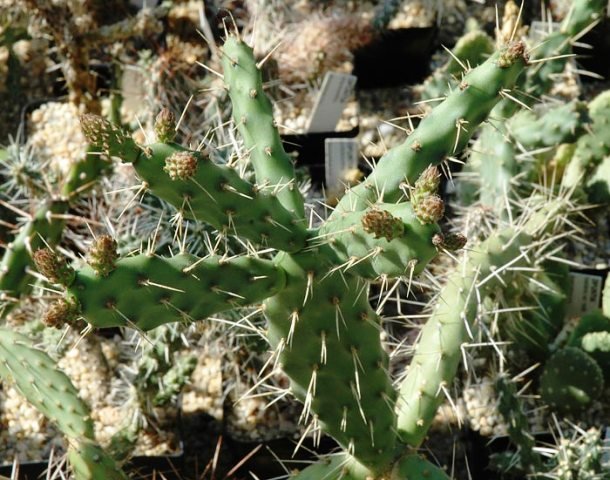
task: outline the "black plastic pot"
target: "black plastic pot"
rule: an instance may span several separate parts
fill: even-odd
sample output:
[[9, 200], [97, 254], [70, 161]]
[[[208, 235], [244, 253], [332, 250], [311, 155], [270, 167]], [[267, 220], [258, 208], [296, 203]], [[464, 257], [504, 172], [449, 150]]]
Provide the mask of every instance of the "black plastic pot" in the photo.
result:
[[353, 74], [358, 77], [357, 88], [361, 89], [389, 87], [399, 85], [420, 83], [430, 72], [430, 58], [437, 45], [438, 28], [434, 26], [422, 28], [407, 28], [384, 31], [377, 39], [367, 46], [355, 52]]
[[308, 167], [313, 185], [324, 185], [325, 179], [325, 140], [328, 138], [355, 138], [359, 132], [359, 126], [347, 131], [282, 135], [282, 140], [287, 153], [292, 153], [297, 152], [298, 156], [296, 162], [296, 166], [304, 166]]
[[[138, 456], [134, 457], [124, 466], [124, 470], [129, 473], [129, 478], [137, 480], [140, 479], [148, 479], [152, 478], [153, 472], [160, 478], [164, 478], [168, 480], [179, 480], [182, 478], [179, 473], [183, 467], [184, 461], [184, 450], [181, 442], [179, 451], [168, 455], [158, 456]], [[19, 475], [16, 480], [38, 480], [45, 477], [47, 470], [49, 464], [45, 461], [25, 462], [19, 464]], [[0, 475], [11, 478], [13, 469], [12, 465], [2, 465], [0, 468]], [[163, 477], [159, 476], [163, 473]]]

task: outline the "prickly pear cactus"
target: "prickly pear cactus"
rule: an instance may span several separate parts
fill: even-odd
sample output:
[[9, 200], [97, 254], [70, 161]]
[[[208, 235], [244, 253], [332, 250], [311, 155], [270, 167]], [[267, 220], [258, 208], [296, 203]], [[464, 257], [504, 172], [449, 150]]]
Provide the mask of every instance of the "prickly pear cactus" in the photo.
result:
[[66, 375], [56, 367], [55, 362], [44, 352], [35, 348], [29, 338], [6, 328], [0, 328], [0, 376], [6, 381], [13, 381], [21, 393], [43, 414], [58, 425], [61, 432], [67, 437], [70, 444], [69, 457], [77, 480], [126, 480], [126, 476], [111, 458], [95, 443], [91, 415], [88, 407], [79, 397], [76, 389]]
[[554, 353], [545, 365], [540, 381], [540, 391], [544, 401], [559, 412], [567, 412], [580, 410], [585, 408], [603, 392], [604, 378], [602, 370], [594, 359], [582, 350], [572, 347], [566, 347]]

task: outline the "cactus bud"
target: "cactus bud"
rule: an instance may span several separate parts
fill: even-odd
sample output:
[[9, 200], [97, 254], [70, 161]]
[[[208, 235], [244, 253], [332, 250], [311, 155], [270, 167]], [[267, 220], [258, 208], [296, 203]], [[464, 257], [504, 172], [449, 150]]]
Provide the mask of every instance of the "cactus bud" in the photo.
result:
[[422, 224], [435, 223], [444, 217], [444, 202], [439, 196], [434, 194], [435, 195], [425, 195], [418, 201], [413, 203], [413, 206], [415, 214]]
[[528, 56], [525, 51], [525, 47], [524, 42], [518, 41], [510, 44], [504, 49], [498, 58], [497, 65], [501, 68], [507, 68], [513, 65], [519, 59], [523, 59], [526, 64], [529, 60]]
[[43, 316], [42, 320], [45, 326], [55, 328], [61, 328], [66, 324], [74, 324], [80, 314], [80, 310], [76, 304], [61, 298], [51, 305], [48, 311]]
[[463, 235], [458, 233], [456, 234], [449, 234], [445, 235], [439, 234], [435, 234], [432, 239], [432, 243], [438, 248], [450, 251], [456, 251], [464, 247], [467, 242], [467, 238]]
[[72, 283], [74, 276], [74, 270], [68, 265], [66, 260], [63, 256], [59, 256], [54, 252], [48, 248], [43, 248], [36, 251], [33, 255], [33, 260], [39, 272], [46, 277], [51, 283], [59, 283], [66, 286], [70, 285]]
[[182, 180], [187, 180], [196, 173], [198, 159], [193, 153], [186, 151], [174, 153], [166, 158], [165, 163], [164, 171], [167, 172], [172, 180], [176, 180], [178, 178]]
[[94, 269], [97, 274], [103, 277], [107, 276], [115, 267], [115, 262], [118, 257], [117, 248], [117, 243], [113, 238], [108, 235], [102, 235], [95, 240], [91, 246], [89, 251], [88, 260], [89, 265]]
[[413, 195], [415, 196], [420, 195], [428, 195], [437, 193], [440, 183], [440, 174], [436, 166], [429, 166], [422, 173], [418, 179], [415, 184]]
[[372, 233], [377, 238], [385, 237], [389, 241], [401, 236], [404, 232], [404, 225], [401, 219], [393, 216], [388, 211], [375, 209], [373, 208], [364, 214], [361, 221], [364, 229], [367, 233]]
[[80, 116], [80, 120], [82, 131], [88, 142], [102, 149], [103, 152], [110, 156], [115, 156], [120, 158], [126, 162], [135, 162], [141, 151], [133, 139], [119, 127], [100, 116], [91, 114], [84, 114]]
[[156, 117], [154, 126], [154, 130], [158, 141], [162, 143], [169, 143], [173, 141], [176, 135], [176, 119], [174, 114], [167, 108], [163, 108]]

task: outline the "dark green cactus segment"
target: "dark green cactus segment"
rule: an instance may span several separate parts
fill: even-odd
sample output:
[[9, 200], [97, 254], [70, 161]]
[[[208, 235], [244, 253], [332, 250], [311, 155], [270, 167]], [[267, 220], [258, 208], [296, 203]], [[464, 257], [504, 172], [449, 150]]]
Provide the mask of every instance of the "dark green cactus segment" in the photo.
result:
[[118, 126], [99, 116], [91, 114], [85, 114], [80, 117], [82, 131], [89, 142], [100, 149], [109, 156], [118, 157], [123, 161], [129, 163], [135, 163], [142, 152], [140, 148], [129, 134], [124, 131]]
[[[238, 172], [226, 166], [216, 164], [198, 152], [188, 151], [175, 144], [155, 144], [147, 147], [148, 155], [142, 156], [134, 166], [140, 178], [146, 182], [149, 189], [157, 196], [182, 210], [186, 218], [202, 221], [227, 234], [237, 234], [246, 238], [256, 244], [261, 244], [286, 251], [293, 251], [304, 247], [307, 234], [305, 222], [300, 221], [283, 207], [277, 197], [267, 190], [260, 190], [239, 176]], [[167, 159], [185, 156], [196, 159], [196, 168], [192, 168], [189, 178], [180, 180], [177, 167], [174, 180], [165, 172]]]
[[466, 73], [464, 67], [471, 68], [475, 67], [484, 62], [494, 52], [495, 48], [493, 39], [483, 31], [477, 28], [477, 29], [469, 31], [459, 38], [451, 52], [452, 54], [445, 65], [434, 71], [430, 77], [428, 77], [422, 86], [421, 98], [425, 100], [442, 97], [446, 95], [448, 91], [458, 86], [462, 73]]
[[583, 409], [590, 405], [592, 401], [599, 397], [603, 391], [604, 381], [603, 372], [593, 358], [582, 350], [574, 347], [566, 347], [556, 352], [547, 362], [540, 379], [540, 391], [542, 398], [552, 409], [562, 413], [578, 411]]
[[555, 82], [555, 76], [563, 71], [569, 58], [561, 55], [568, 55], [572, 53], [572, 40], [590, 25], [600, 19], [606, 3], [604, 0], [575, 0], [572, 4], [571, 10], [567, 15], [559, 30], [548, 35], [533, 52], [532, 59], [536, 60], [549, 58], [549, 60], [538, 63], [528, 71], [525, 90], [535, 98], [547, 93]]
[[8, 329], [0, 328], [0, 375], [7, 381], [12, 380], [27, 400], [49, 419], [56, 423], [62, 433], [72, 439], [93, 439], [93, 425], [87, 405], [78, 397], [78, 393], [68, 377], [56, 367], [55, 362], [44, 352], [35, 348], [31, 340], [25, 336]]
[[574, 143], [584, 131], [588, 121], [587, 107], [581, 102], [574, 101], [564, 104], [549, 108], [542, 112], [524, 110], [515, 115], [509, 120], [507, 128], [514, 140], [526, 150], [531, 150], [546, 147], [553, 147], [563, 143]]
[[478, 200], [482, 205], [492, 208], [501, 217], [506, 210], [507, 206], [507, 198], [511, 198], [513, 190], [511, 184], [519, 169], [516, 159], [516, 152], [514, 146], [503, 132], [497, 128], [490, 126], [481, 130], [481, 134], [474, 144], [470, 157], [463, 170], [464, 176], [464, 182], [459, 183], [458, 190], [461, 202], [467, 205], [473, 203]]
[[31, 289], [30, 285], [34, 282], [34, 278], [27, 273], [27, 268], [36, 269], [30, 254], [47, 245], [55, 245], [61, 237], [64, 226], [64, 222], [52, 217], [66, 213], [68, 206], [65, 201], [57, 200], [52, 200], [47, 202], [39, 208], [31, 220], [24, 225], [15, 239], [7, 245], [7, 249], [2, 258], [0, 265], [0, 291], [10, 298], [15, 298]]
[[514, 296], [520, 305], [533, 307], [533, 310], [525, 310], [509, 316], [502, 323], [502, 329], [506, 334], [508, 339], [513, 342], [516, 348], [524, 350], [532, 357], [541, 360], [548, 358], [550, 353], [549, 346], [563, 326], [567, 308], [569, 272], [567, 265], [555, 264], [544, 265], [544, 271], [533, 275], [535, 282], [524, 287], [518, 287], [518, 291], [514, 292]]
[[88, 256], [88, 263], [99, 276], [106, 277], [115, 267], [115, 263], [118, 258], [117, 243], [110, 235], [102, 235], [94, 240], [89, 249]]
[[336, 214], [346, 210], [360, 210], [377, 201], [383, 191], [383, 201], [389, 203], [399, 201], [403, 196], [404, 183], [413, 185], [421, 173], [430, 165], [438, 165], [448, 157], [459, 154], [467, 144], [479, 124], [486, 119], [492, 109], [502, 99], [501, 92], [512, 87], [527, 63], [527, 59], [521, 43], [516, 43], [498, 52], [465, 76], [459, 88], [455, 90], [424, 119], [404, 143], [392, 149], [382, 157], [373, 173], [362, 183], [345, 195], [337, 207]]
[[102, 175], [111, 170], [112, 166], [111, 162], [99, 155], [99, 149], [95, 147], [90, 146], [84, 159], [76, 163], [71, 167], [62, 189], [62, 195], [69, 199], [82, 193], [95, 185]]
[[76, 480], [128, 480], [128, 478], [111, 457], [104, 452], [98, 445], [91, 441], [81, 441], [76, 444], [71, 446], [68, 452], [68, 459], [72, 468]]
[[74, 271], [68, 264], [66, 258], [57, 254], [50, 249], [45, 247], [35, 251], [33, 255], [33, 260], [39, 272], [47, 278], [52, 283], [58, 283], [64, 285], [69, 285], [72, 281], [74, 277]]
[[181, 254], [170, 258], [142, 255], [120, 259], [115, 263], [115, 269], [105, 277], [98, 276], [92, 268], [87, 266], [77, 271], [74, 282], [68, 289], [68, 297], [80, 305], [82, 316], [94, 327], [130, 326], [148, 330], [169, 322], [190, 322], [203, 319], [215, 313], [259, 302], [281, 289], [284, 284], [284, 273], [270, 261], [249, 257], [238, 257], [224, 260], [221, 256], [199, 259], [189, 254]]
[[597, 166], [588, 178], [586, 186], [589, 201], [596, 204], [610, 204], [610, 157], [605, 157]]
[[591, 129], [591, 133], [581, 136], [578, 140], [574, 154], [567, 166], [562, 182], [565, 187], [570, 188], [581, 185], [583, 181], [587, 181], [596, 168], [606, 157], [610, 155], [610, 91], [605, 91], [593, 99], [589, 104], [589, 115], [592, 121]]
[[[328, 242], [335, 254], [339, 263], [344, 264], [347, 271], [369, 278], [374, 278], [380, 275], [398, 276], [419, 274], [438, 253], [433, 241], [434, 236], [441, 231], [436, 223], [423, 224], [418, 220], [409, 202], [398, 204], [377, 204], [367, 210], [340, 214], [322, 226], [319, 232], [320, 241]], [[386, 237], [377, 238], [367, 231], [372, 212], [385, 212], [392, 217], [391, 225], [392, 235], [402, 230], [401, 235], [389, 241]], [[399, 228], [394, 224], [398, 218], [403, 226]]]
[[280, 361], [291, 382], [291, 388], [297, 397], [305, 403], [305, 414], [316, 415], [323, 428], [331, 435], [362, 464], [376, 472], [387, 468], [393, 456], [396, 443], [394, 405], [395, 392], [387, 370], [388, 358], [381, 345], [379, 319], [368, 303], [366, 284], [361, 280], [339, 272], [327, 275], [327, 265], [322, 264], [319, 253], [313, 252], [307, 254], [283, 255], [278, 259], [279, 265], [287, 271], [287, 286], [278, 294], [265, 301], [264, 308], [268, 323], [268, 337], [272, 346], [280, 351]]
[[[469, 340], [469, 332], [476, 332], [476, 321], [478, 296], [484, 297], [486, 292], [502, 285], [500, 278], [510, 273], [495, 274], [500, 266], [512, 261], [514, 266], [525, 265], [526, 261], [520, 258], [520, 247], [530, 243], [532, 237], [526, 232], [543, 221], [544, 213], [542, 217], [534, 216], [524, 231], [517, 231], [511, 228], [495, 233], [484, 242], [468, 252], [463, 264], [458, 266], [449, 276], [445, 285], [439, 294], [433, 313], [424, 326], [411, 363], [406, 376], [399, 389], [399, 397], [396, 407], [398, 418], [397, 422], [400, 439], [409, 445], [420, 446], [433, 420], [437, 408], [446, 398], [443, 388], [448, 388], [454, 378], [461, 359], [461, 345]], [[480, 284], [482, 279], [485, 279], [484, 285]]]
[[283, 206], [296, 217], [300, 219], [304, 218], [304, 202], [295, 182], [295, 171], [291, 160], [284, 150], [273, 116], [271, 103], [263, 90], [261, 72], [255, 60], [252, 49], [238, 37], [230, 36], [224, 42], [222, 60], [225, 84], [228, 90], [233, 110], [233, 118], [242, 137], [254, 168], [258, 186], [268, 191], [277, 190], [277, 196]]
[[[524, 406], [522, 402], [518, 397], [517, 389], [514, 382], [509, 379], [504, 375], [500, 375], [496, 381], [496, 389], [498, 396], [498, 410], [503, 417], [508, 427], [508, 432], [511, 442], [518, 447], [518, 464], [523, 472], [532, 473], [538, 472], [542, 465], [540, 455], [534, 451], [535, 444], [535, 440], [529, 433], [529, 423], [524, 410]], [[512, 462], [513, 466], [517, 462]]]
[[596, 347], [603, 346], [603, 338], [600, 336], [597, 340], [601, 341], [600, 345], [596, 343], [595, 338], [591, 338], [585, 343], [585, 337], [590, 334], [602, 333], [606, 333], [610, 332], [610, 319], [600, 311], [593, 311], [582, 316], [567, 342], [569, 346], [585, 350], [599, 365], [604, 373], [606, 381], [610, 382], [610, 351]]
[[172, 111], [167, 108], [163, 108], [156, 117], [154, 127], [155, 134], [158, 142], [163, 143], [169, 143], [173, 142], [176, 136], [176, 118]]
[[573, 37], [579, 34], [593, 23], [600, 19], [607, 3], [603, 0], [574, 0], [571, 8], [569, 12], [561, 26], [560, 31], [565, 34], [569, 35]]
[[413, 454], [408, 454], [397, 462], [393, 470], [391, 478], [399, 480], [450, 480], [450, 477], [439, 467], [419, 455]]
[[317, 462], [306, 468], [297, 474], [289, 478], [292, 480], [368, 480], [374, 478], [373, 473], [365, 467], [361, 465], [347, 454], [343, 453], [322, 458]]

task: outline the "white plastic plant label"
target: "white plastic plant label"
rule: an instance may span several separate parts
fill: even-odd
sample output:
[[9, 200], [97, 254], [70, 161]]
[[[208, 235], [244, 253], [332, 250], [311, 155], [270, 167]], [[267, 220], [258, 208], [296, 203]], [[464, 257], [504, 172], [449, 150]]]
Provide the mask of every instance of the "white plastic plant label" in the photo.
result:
[[328, 72], [325, 76], [308, 123], [307, 133], [334, 132], [347, 102], [352, 94], [356, 83], [357, 77], [353, 75], [334, 72]]
[[573, 317], [579, 317], [600, 307], [603, 283], [603, 277], [598, 275], [578, 272], [570, 272], [571, 288], [568, 303], [568, 316]]
[[350, 171], [357, 168], [358, 164], [358, 143], [356, 139], [352, 138], [327, 138], [325, 141], [325, 180], [327, 189], [333, 189], [341, 186], [342, 182], [345, 183]]

